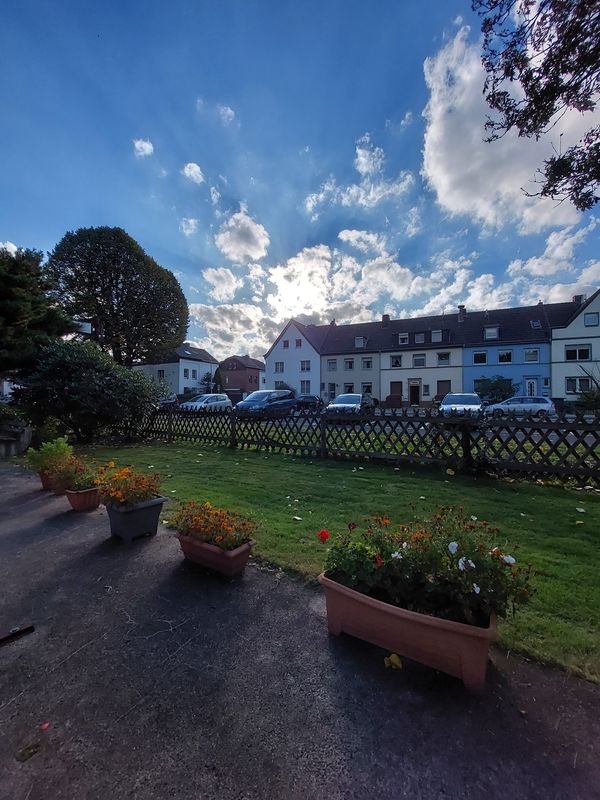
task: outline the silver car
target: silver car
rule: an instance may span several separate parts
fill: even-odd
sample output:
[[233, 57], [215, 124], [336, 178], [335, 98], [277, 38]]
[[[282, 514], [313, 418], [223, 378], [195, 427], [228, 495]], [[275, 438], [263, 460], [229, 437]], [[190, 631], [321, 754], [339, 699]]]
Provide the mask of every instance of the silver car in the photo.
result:
[[478, 416], [483, 408], [483, 404], [481, 398], [475, 393], [449, 393], [445, 395], [440, 404], [439, 409], [440, 414], [444, 416]]
[[232, 408], [232, 401], [224, 394], [200, 394], [180, 404], [180, 409], [188, 411], [205, 411], [209, 412], [226, 410]]
[[521, 414], [534, 415], [540, 417], [544, 417], [556, 413], [556, 409], [550, 398], [539, 396], [516, 396], [501, 402], [489, 405], [485, 409], [485, 415], [502, 416], [508, 414]]

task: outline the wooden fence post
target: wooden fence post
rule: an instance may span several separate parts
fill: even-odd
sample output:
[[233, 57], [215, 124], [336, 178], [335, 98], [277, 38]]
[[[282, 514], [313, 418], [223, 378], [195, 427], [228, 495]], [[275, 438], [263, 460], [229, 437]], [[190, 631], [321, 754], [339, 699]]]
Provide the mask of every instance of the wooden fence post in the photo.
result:
[[326, 422], [325, 415], [321, 414], [319, 417], [320, 441], [320, 458], [327, 458], [328, 454], [327, 450], [326, 427]]
[[172, 405], [167, 405], [167, 439], [170, 444], [173, 440], [173, 419], [174, 409]]
[[463, 453], [463, 470], [468, 471], [472, 470], [474, 463], [473, 461], [471, 435], [471, 425], [465, 421], [461, 426], [461, 441]]
[[237, 448], [237, 418], [235, 412], [232, 411], [229, 415], [230, 425], [230, 440], [229, 447], [233, 449]]

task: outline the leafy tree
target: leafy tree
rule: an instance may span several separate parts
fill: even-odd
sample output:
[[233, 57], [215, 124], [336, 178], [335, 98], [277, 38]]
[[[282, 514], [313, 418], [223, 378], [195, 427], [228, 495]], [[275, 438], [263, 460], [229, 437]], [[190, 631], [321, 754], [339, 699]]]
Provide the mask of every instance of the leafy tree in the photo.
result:
[[[486, 128], [490, 133], [488, 141], [496, 140], [515, 128], [520, 136], [539, 138], [548, 133], [569, 109], [583, 113], [594, 112], [600, 92], [600, 3], [596, 0], [472, 0], [472, 8], [482, 16], [483, 47], [482, 62], [487, 74], [484, 90], [488, 106], [499, 115], [497, 119], [488, 118]], [[538, 171], [540, 191], [528, 195], [570, 200], [580, 210], [590, 209], [599, 200], [598, 189], [600, 182], [600, 126], [591, 127], [579, 142], [563, 151], [559, 148]]]
[[579, 364], [581, 371], [590, 379], [589, 389], [582, 391], [578, 399], [578, 404], [585, 409], [596, 410], [600, 410], [600, 367], [597, 362], [592, 369], [588, 369]]
[[147, 415], [156, 405], [161, 391], [159, 386], [140, 372], [119, 365], [93, 342], [60, 341], [43, 348], [37, 369], [20, 379], [20, 385], [14, 391], [16, 403], [23, 409], [34, 424], [43, 424], [50, 418], [58, 419], [67, 430], [73, 432], [78, 440], [88, 441], [101, 432], [108, 431], [130, 436], [140, 431]]
[[506, 378], [500, 375], [497, 375], [490, 378], [482, 378], [475, 381], [475, 388], [481, 399], [492, 403], [496, 403], [509, 398], [515, 395], [519, 388], [520, 384], [513, 382], [510, 378]]
[[171, 272], [161, 267], [143, 251], [139, 244], [120, 228], [98, 227], [68, 232], [51, 253], [46, 270], [56, 287], [56, 295], [69, 314], [92, 320], [92, 338], [120, 364], [129, 365], [142, 361], [151, 361], [161, 352], [172, 350], [184, 341], [188, 320], [188, 306], [178, 281]]
[[49, 285], [43, 277], [41, 267], [42, 253], [34, 250], [19, 249], [14, 255], [0, 247], [0, 372], [9, 374], [33, 366], [40, 348], [54, 338], [75, 331], [76, 327], [48, 295]]
[[222, 392], [223, 383], [220, 370], [220, 367], [217, 367], [216, 371], [215, 371], [213, 379], [217, 392]]

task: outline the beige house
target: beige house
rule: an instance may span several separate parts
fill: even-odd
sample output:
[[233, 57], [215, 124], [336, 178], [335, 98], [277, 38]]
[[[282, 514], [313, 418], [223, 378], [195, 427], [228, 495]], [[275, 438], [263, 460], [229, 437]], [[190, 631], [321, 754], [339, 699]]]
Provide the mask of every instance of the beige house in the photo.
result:
[[586, 300], [581, 296], [574, 298], [580, 302], [578, 307], [564, 325], [552, 328], [551, 349], [551, 374], [552, 398], [575, 401], [581, 392], [591, 388], [592, 382], [585, 371], [590, 372], [600, 380], [600, 289]]
[[381, 390], [383, 398], [390, 398], [390, 404], [401, 405], [427, 405], [451, 391], [460, 393], [463, 388], [463, 347], [454, 347], [440, 342], [434, 348], [430, 342], [425, 346], [419, 347], [413, 344], [411, 348], [383, 354], [381, 356]]

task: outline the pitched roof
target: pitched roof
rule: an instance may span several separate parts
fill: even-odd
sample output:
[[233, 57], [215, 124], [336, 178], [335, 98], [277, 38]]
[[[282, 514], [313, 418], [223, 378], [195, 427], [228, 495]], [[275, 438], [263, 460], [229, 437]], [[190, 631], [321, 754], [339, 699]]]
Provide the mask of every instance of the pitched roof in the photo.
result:
[[299, 331], [307, 340], [316, 351], [320, 354], [322, 345], [330, 325], [305, 325], [292, 318], [286, 324], [280, 333], [270, 347], [264, 357], [268, 357], [272, 350], [283, 337], [291, 325], [295, 325]]
[[218, 361], [204, 349], [196, 347], [186, 342], [183, 343], [183, 344], [176, 348], [174, 352], [175, 360], [184, 359], [201, 361], [211, 363], [218, 364]]
[[[569, 324], [597, 298], [600, 293], [600, 289], [597, 289], [591, 296], [581, 303], [568, 303], [563, 305], [575, 306], [568, 318], [560, 322], [552, 322], [552, 327], [565, 327]], [[564, 304], [555, 304], [559, 306]]]
[[247, 355], [241, 356], [235, 355], [227, 358], [220, 362], [220, 366], [224, 365], [225, 363], [230, 361], [235, 360], [242, 364], [246, 368], [252, 369], [265, 370], [265, 363], [257, 359], [252, 358]]

